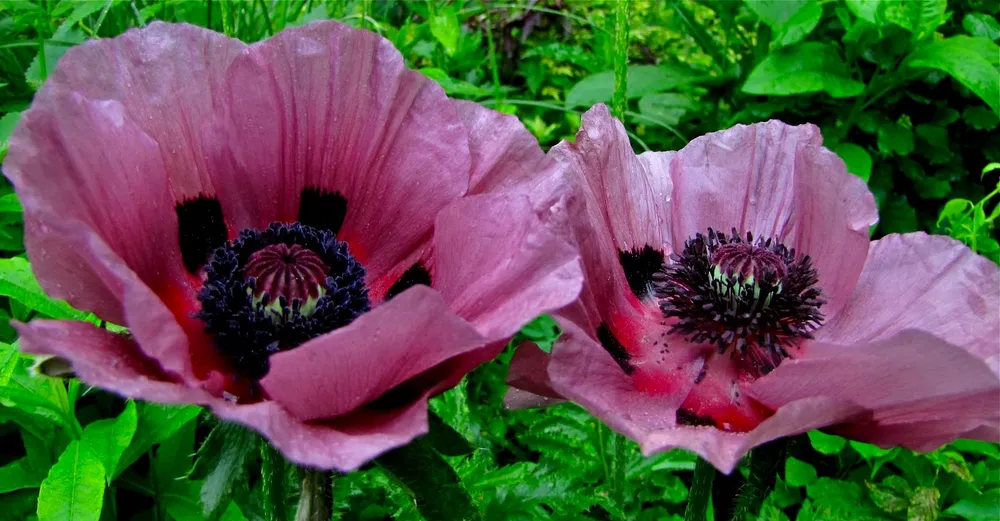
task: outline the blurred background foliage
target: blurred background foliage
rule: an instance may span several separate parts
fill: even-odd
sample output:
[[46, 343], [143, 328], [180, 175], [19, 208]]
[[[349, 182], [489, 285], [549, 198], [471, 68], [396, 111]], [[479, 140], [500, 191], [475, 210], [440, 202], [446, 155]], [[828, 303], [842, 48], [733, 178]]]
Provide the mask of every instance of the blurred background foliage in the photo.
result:
[[[876, 194], [881, 219], [872, 236], [921, 230], [952, 235], [997, 262], [1000, 256], [995, 230], [1000, 170], [1000, 50], [999, 3], [985, 0], [632, 0], [628, 12], [626, 125], [636, 150], [677, 150], [694, 137], [737, 124], [771, 119], [819, 125], [825, 141]], [[67, 49], [88, 39], [112, 37], [155, 20], [193, 23], [253, 43], [288, 27], [330, 17], [379, 32], [394, 43], [410, 65], [441, 84], [448, 94], [517, 115], [546, 148], [576, 133], [582, 112], [597, 102], [611, 102], [615, 87], [615, 1], [521, 0], [501, 1], [137, 0], [0, 0], [0, 155], [22, 112]], [[127, 402], [69, 379], [37, 376], [33, 360], [17, 352], [16, 332], [6, 322], [40, 317], [98, 319], [43, 296], [23, 254], [21, 208], [8, 183], [0, 186], [0, 444], [0, 519], [103, 520], [290, 519], [290, 513], [265, 508], [264, 495], [295, 498], [298, 470], [286, 467], [287, 480], [261, 480], [286, 465], [252, 433], [220, 426], [201, 409]], [[435, 399], [432, 408], [447, 425], [431, 434], [431, 443], [454, 444], [448, 425], [471, 443], [449, 459], [486, 520], [682, 520], [695, 458], [679, 450], [643, 459], [636, 447], [570, 404], [539, 411], [504, 411], [501, 405], [509, 352], [474, 372], [457, 388]], [[1000, 446], [962, 440], [928, 455], [882, 449], [815, 432], [789, 442], [780, 475], [750, 520], [1000, 520]], [[412, 499], [421, 492], [374, 467], [334, 480], [337, 520], [421, 519]], [[517, 338], [550, 344], [558, 332], [544, 317], [525, 328]], [[712, 519], [732, 519], [732, 506], [715, 502]], [[748, 470], [742, 468], [720, 486], [739, 487]], [[235, 436], [244, 443], [220, 443]]]

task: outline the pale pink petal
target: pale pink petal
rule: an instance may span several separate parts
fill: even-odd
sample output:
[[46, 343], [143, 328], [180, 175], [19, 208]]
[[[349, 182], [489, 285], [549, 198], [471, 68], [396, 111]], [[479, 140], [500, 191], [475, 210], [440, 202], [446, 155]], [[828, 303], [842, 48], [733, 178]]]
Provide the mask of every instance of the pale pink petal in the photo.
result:
[[817, 338], [826, 342], [848, 345], [885, 339], [905, 329], [913, 329], [929, 332], [984, 359], [1000, 358], [1000, 272], [993, 262], [975, 253], [959, 242], [948, 237], [913, 233], [902, 235], [889, 235], [871, 244], [867, 262], [856, 287], [842, 312], [826, 322], [817, 333]]
[[425, 286], [415, 286], [359, 318], [347, 326], [312, 340], [292, 350], [276, 354], [270, 358], [271, 370], [260, 382], [267, 394], [300, 420], [310, 420], [340, 416], [376, 399], [408, 380], [453, 358], [485, 346], [486, 342], [472, 327], [451, 312], [436, 292]]
[[475, 194], [505, 190], [524, 182], [538, 179], [538, 167], [545, 159], [545, 154], [540, 147], [537, 140], [524, 126], [516, 116], [505, 114], [485, 108], [477, 103], [461, 100], [453, 100], [459, 114], [469, 133], [469, 143], [471, 158], [471, 173], [469, 194]]
[[539, 315], [565, 306], [578, 297], [583, 276], [578, 253], [569, 241], [567, 228], [554, 221], [546, 222], [536, 216], [528, 197], [506, 194], [487, 194], [463, 198], [449, 206], [438, 215], [434, 236], [434, 285], [450, 308], [470, 323], [489, 341], [507, 340], [522, 326]]
[[[175, 199], [180, 201], [200, 195], [213, 193], [200, 130], [203, 120], [220, 98], [222, 78], [229, 63], [246, 46], [241, 42], [209, 30], [189, 25], [154, 22], [144, 28], [131, 30], [116, 38], [91, 40], [68, 51], [34, 99], [36, 106], [54, 103], [51, 97], [57, 93], [74, 92], [90, 100], [113, 100], [121, 103], [126, 117], [161, 147], [160, 152]], [[105, 143], [106, 148], [122, 146]]]
[[674, 248], [680, 248], [687, 239], [710, 228], [728, 233], [735, 227], [740, 233], [751, 232], [757, 237], [774, 237], [800, 253], [810, 255], [819, 273], [821, 287], [828, 302], [823, 311], [829, 316], [842, 306], [858, 278], [867, 252], [869, 227], [878, 220], [874, 199], [861, 179], [847, 172], [843, 162], [832, 152], [822, 147], [819, 130], [812, 125], [790, 126], [777, 120], [748, 126], [741, 125], [697, 138], [674, 156], [670, 174], [673, 185], [671, 234]]
[[[828, 397], [852, 402], [873, 412], [870, 422], [849, 427], [852, 436], [863, 436], [866, 431], [883, 432], [871, 438], [885, 443], [922, 448], [946, 443], [967, 431], [983, 426], [995, 426], [1000, 420], [1000, 380], [981, 358], [957, 346], [921, 331], [909, 330], [868, 344], [849, 346], [819, 343], [813, 344], [804, 358], [785, 361], [772, 372], [752, 385], [748, 392], [765, 405], [775, 409], [794, 400], [812, 397]], [[892, 429], [900, 437], [890, 440], [884, 436], [895, 425], [951, 421], [954, 428], [945, 430], [938, 422], [932, 431], [908, 434], [906, 429]]]
[[[225, 82], [223, 112], [209, 131], [230, 152], [217, 158], [212, 174], [228, 219], [237, 228], [260, 228], [272, 221], [298, 221], [303, 190], [338, 193], [346, 200], [346, 213], [338, 236], [350, 244], [354, 255], [364, 263], [370, 278], [379, 278], [420, 246], [429, 235], [435, 214], [446, 204], [468, 190], [470, 158], [467, 133], [454, 106], [436, 83], [419, 73], [406, 69], [401, 55], [390, 42], [373, 33], [328, 20], [286, 30], [271, 39], [250, 47], [231, 64]], [[313, 208], [331, 220], [335, 209]]]

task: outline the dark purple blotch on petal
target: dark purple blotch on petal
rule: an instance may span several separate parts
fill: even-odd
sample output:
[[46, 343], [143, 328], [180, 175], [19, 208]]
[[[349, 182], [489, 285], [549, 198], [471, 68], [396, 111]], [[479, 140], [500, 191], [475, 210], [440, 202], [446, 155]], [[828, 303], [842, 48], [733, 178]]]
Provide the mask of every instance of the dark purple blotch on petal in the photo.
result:
[[602, 323], [597, 330], [597, 336], [601, 344], [626, 374], [630, 375], [634, 373], [636, 369], [631, 363], [631, 355], [606, 324]]
[[716, 422], [711, 417], [699, 415], [687, 409], [678, 409], [676, 413], [676, 422], [678, 425], [699, 426], [715, 426]]
[[211, 252], [225, 243], [227, 239], [227, 230], [221, 205], [218, 199], [203, 195], [177, 204], [176, 209], [178, 224], [178, 234], [182, 258], [186, 268], [191, 273], [195, 273], [205, 265]]
[[326, 230], [336, 235], [340, 230], [346, 217], [347, 207], [347, 199], [338, 192], [330, 192], [321, 188], [305, 188], [301, 194], [298, 216], [299, 223], [321, 230]]
[[406, 270], [395, 283], [391, 286], [386, 295], [386, 301], [392, 298], [413, 286], [418, 285], [422, 285], [431, 286], [432, 282], [431, 277], [429, 272], [422, 263], [417, 263]]
[[633, 294], [640, 299], [645, 299], [652, 294], [653, 275], [662, 269], [664, 262], [664, 253], [655, 249], [648, 244], [643, 247], [631, 251], [619, 250], [619, 260], [625, 274], [627, 282]]

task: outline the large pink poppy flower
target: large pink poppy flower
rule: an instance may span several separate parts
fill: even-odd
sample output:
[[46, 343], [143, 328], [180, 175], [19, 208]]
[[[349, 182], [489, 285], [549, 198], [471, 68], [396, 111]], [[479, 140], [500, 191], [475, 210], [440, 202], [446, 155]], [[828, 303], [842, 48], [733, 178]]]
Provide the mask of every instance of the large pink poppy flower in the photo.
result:
[[580, 300], [557, 314], [564, 333], [548, 356], [533, 345], [522, 346], [511, 366], [509, 404], [516, 406], [562, 397], [575, 401], [620, 432], [638, 441], [646, 454], [679, 446], [693, 450], [727, 473], [751, 447], [776, 438], [824, 427], [857, 440], [928, 451], [959, 436], [997, 441], [1000, 433], [1000, 279], [996, 265], [949, 238], [913, 233], [869, 241], [868, 228], [878, 220], [873, 196], [834, 153], [822, 147], [818, 129], [812, 125], [790, 126], [777, 121], [738, 127], [700, 137], [678, 152], [633, 154], [622, 125], [601, 105], [586, 113], [576, 143], [561, 143], [549, 153], [577, 174], [583, 205], [575, 224], [587, 276]]
[[221, 417], [254, 427], [297, 463], [346, 471], [427, 431], [426, 399], [452, 386], [474, 366], [493, 357], [518, 328], [540, 313], [565, 305], [577, 297], [583, 276], [577, 254], [546, 205], [565, 200], [556, 180], [531, 176], [545, 155], [516, 118], [448, 99], [434, 82], [405, 67], [401, 56], [387, 41], [371, 33], [328, 21], [289, 30], [253, 46], [193, 26], [156, 23], [117, 38], [90, 42], [68, 52], [16, 128], [4, 168], [25, 207], [26, 247], [39, 282], [48, 293], [130, 330], [128, 338], [83, 322], [37, 320], [18, 327], [24, 351], [68, 358], [82, 381], [139, 399], [207, 404]]

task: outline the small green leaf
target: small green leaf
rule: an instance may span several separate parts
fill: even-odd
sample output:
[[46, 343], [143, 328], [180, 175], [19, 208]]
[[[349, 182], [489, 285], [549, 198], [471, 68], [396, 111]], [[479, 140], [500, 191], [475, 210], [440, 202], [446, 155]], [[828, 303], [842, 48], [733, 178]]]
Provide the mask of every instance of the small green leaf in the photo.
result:
[[932, 34], [946, 19], [945, 15], [947, 8], [947, 0], [907, 0], [905, 1], [895, 1], [887, 2], [884, 14], [886, 20], [910, 31], [917, 40], [923, 39]]
[[806, 38], [818, 26], [823, 14], [823, 8], [820, 3], [814, 1], [806, 4], [792, 15], [786, 22], [775, 28], [774, 34], [772, 38], [772, 47], [783, 47], [796, 44]]
[[971, 484], [975, 480], [964, 458], [959, 452], [944, 450], [940, 450], [929, 454], [929, 458], [936, 467], [940, 468], [964, 481]]
[[885, 456], [891, 453], [894, 449], [883, 449], [874, 445], [855, 441], [850, 441], [850, 446], [864, 458], [870, 460], [876, 458]]
[[105, 419], [94, 421], [85, 428], [80, 442], [82, 446], [92, 451], [102, 463], [109, 483], [119, 474], [118, 463], [123, 454], [130, 444], [137, 428], [137, 415], [135, 402], [129, 400], [126, 405], [125, 409], [116, 419]]
[[967, 212], [972, 209], [974, 205], [971, 201], [964, 199], [951, 199], [941, 208], [937, 222], [938, 227], [946, 220], [953, 221], [962, 217]]
[[882, 0], [846, 0], [848, 8], [858, 17], [867, 22], [877, 26], [882, 24], [879, 15], [879, 10], [882, 5]]
[[949, 74], [976, 94], [992, 108], [994, 112], [1000, 115], [1000, 75], [997, 64], [1000, 59], [1000, 48], [989, 39], [960, 35], [938, 41], [930, 41], [915, 49], [904, 61], [902, 67], [911, 69], [928, 68], [940, 70]]
[[907, 511], [907, 521], [936, 521], [939, 516], [939, 502], [941, 494], [936, 488], [925, 487], [921, 487], [916, 489], [913, 495], [910, 499]]
[[797, 487], [807, 486], [815, 482], [817, 478], [817, 473], [814, 467], [810, 464], [792, 457], [788, 457], [785, 462], [785, 480], [790, 486]]
[[815, 430], [808, 433], [812, 447], [818, 452], [825, 455], [832, 455], [839, 454], [844, 448], [847, 442], [844, 438], [837, 436], [824, 433], [821, 431]]
[[869, 491], [869, 495], [874, 503], [882, 510], [889, 513], [901, 512], [907, 509], [909, 505], [909, 499], [912, 494], [911, 489], [904, 479], [898, 476], [890, 476], [879, 486], [866, 482]]
[[894, 153], [901, 156], [905, 156], [913, 152], [915, 146], [913, 130], [909, 127], [902, 125], [897, 122], [889, 122], [879, 127], [878, 132], [878, 149], [885, 154]]
[[0, 295], [8, 296], [31, 309], [53, 318], [83, 320], [87, 318], [90, 314], [73, 308], [64, 302], [51, 299], [44, 293], [31, 271], [31, 266], [27, 260], [19, 257], [0, 259]]
[[445, 93], [451, 96], [461, 96], [471, 98], [480, 98], [490, 96], [493, 91], [475, 85], [471, 83], [450, 77], [444, 69], [434, 68], [423, 68], [418, 71], [434, 80], [437, 83], [444, 89]]
[[257, 434], [237, 423], [221, 422], [214, 428], [198, 450], [197, 458], [189, 478], [194, 479], [205, 478], [199, 495], [204, 515], [209, 519], [214, 519], [223, 513], [232, 498], [234, 487], [244, 486], [248, 461], [251, 455], [257, 451], [258, 445]]
[[451, 14], [441, 14], [431, 17], [428, 22], [431, 33], [435, 38], [443, 47], [449, 56], [453, 56], [458, 51], [458, 43], [461, 32], [461, 28], [458, 18]]
[[811, 3], [817, 3], [807, 0], [745, 0], [747, 7], [756, 14], [764, 22], [772, 27], [778, 27], [783, 25], [789, 21], [796, 13], [807, 6]]
[[824, 91], [837, 98], [858, 96], [864, 89], [864, 84], [850, 78], [845, 64], [833, 46], [818, 42], [805, 42], [794, 46], [783, 48], [770, 54], [753, 69], [743, 86], [743, 91], [752, 94], [782, 96], [820, 92]]
[[98, 521], [102, 510], [105, 487], [105, 476], [104, 469], [98, 457], [74, 439], [69, 445], [49, 472], [39, 490], [37, 515], [40, 521]]
[[871, 157], [865, 149], [857, 145], [849, 143], [841, 143], [835, 146], [834, 150], [846, 164], [848, 172], [852, 173], [867, 182], [870, 178], [872, 167], [872, 161]]
[[995, 42], [1000, 39], [1000, 23], [991, 15], [984, 13], [969, 13], [963, 18], [962, 25], [969, 34], [973, 36], [985, 37]]

